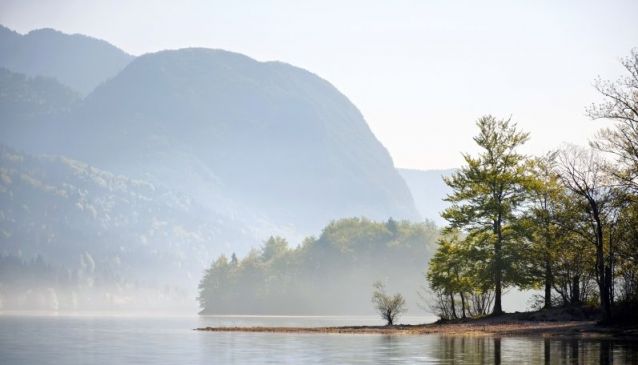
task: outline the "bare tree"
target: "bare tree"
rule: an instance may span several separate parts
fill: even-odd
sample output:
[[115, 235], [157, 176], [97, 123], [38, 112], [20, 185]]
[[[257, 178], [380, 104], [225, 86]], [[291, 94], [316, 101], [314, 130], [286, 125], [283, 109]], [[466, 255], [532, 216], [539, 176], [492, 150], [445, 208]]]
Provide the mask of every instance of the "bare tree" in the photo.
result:
[[372, 301], [375, 305], [376, 309], [383, 319], [387, 321], [387, 326], [392, 326], [399, 315], [407, 311], [405, 299], [402, 295], [398, 293], [392, 296], [387, 294], [386, 295], [384, 283], [378, 281], [373, 284], [374, 290], [372, 298]]
[[603, 102], [591, 105], [587, 111], [591, 119], [607, 119], [615, 122], [615, 128], [605, 128], [598, 133], [597, 139], [591, 142], [592, 147], [613, 154], [616, 158], [618, 166], [613, 166], [610, 171], [620, 184], [634, 192], [638, 192], [638, 47], [631, 51], [630, 56], [620, 61], [628, 73], [614, 82], [598, 78], [594, 85], [597, 91], [605, 98]]
[[608, 176], [605, 172], [605, 164], [601, 157], [594, 150], [581, 148], [574, 146], [569, 146], [559, 152], [558, 159], [558, 173], [564, 185], [577, 197], [583, 202], [583, 211], [587, 217], [585, 226], [576, 232], [589, 239], [596, 247], [596, 278], [599, 288], [601, 306], [605, 320], [609, 320], [611, 316], [610, 288], [612, 279], [610, 269], [605, 263], [605, 248], [604, 231], [608, 211], [611, 204], [612, 194], [612, 189], [610, 188]]

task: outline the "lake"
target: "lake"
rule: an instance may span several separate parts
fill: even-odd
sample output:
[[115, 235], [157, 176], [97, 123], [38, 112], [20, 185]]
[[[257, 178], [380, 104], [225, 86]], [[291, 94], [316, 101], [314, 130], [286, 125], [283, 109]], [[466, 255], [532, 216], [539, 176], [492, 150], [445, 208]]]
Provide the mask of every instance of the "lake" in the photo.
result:
[[[101, 315], [0, 315], [0, 364], [281, 364], [475, 364], [564, 364], [638, 364], [638, 342], [573, 339], [546, 339], [534, 337], [446, 336], [434, 335], [404, 336], [369, 335], [220, 333], [192, 331], [197, 327], [226, 325], [311, 326], [380, 324], [375, 317], [272, 317], [250, 316], [123, 316]], [[432, 317], [404, 317], [403, 323], [430, 322]]]

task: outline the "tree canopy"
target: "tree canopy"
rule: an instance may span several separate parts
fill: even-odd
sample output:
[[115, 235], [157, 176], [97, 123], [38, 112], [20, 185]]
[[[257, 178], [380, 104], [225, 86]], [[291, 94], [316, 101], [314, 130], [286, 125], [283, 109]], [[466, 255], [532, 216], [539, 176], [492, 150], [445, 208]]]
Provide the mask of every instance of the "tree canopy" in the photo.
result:
[[369, 293], [370, 284], [376, 280], [383, 280], [406, 295], [404, 299], [409, 303], [415, 303], [424, 264], [432, 253], [438, 230], [433, 223], [413, 223], [391, 219], [384, 222], [377, 222], [362, 218], [348, 218], [331, 222], [323, 230], [319, 238], [307, 237], [298, 246], [292, 246], [282, 237], [269, 237], [260, 248], [254, 249], [240, 260], [228, 260], [226, 256], [218, 257], [206, 272], [200, 283], [199, 300], [203, 313], [214, 314], [260, 313], [265, 314], [349, 314], [370, 312]]
[[601, 130], [588, 148], [566, 145], [541, 157], [524, 156], [517, 150], [530, 136], [519, 130], [509, 119], [499, 120], [491, 116], [482, 117], [477, 121], [478, 133], [474, 140], [482, 150], [477, 156], [464, 155], [465, 165], [445, 182], [454, 190], [447, 198], [453, 205], [441, 214], [449, 223], [430, 262], [427, 278], [435, 299], [433, 307], [443, 318], [485, 315], [493, 303], [492, 314], [502, 313], [501, 298], [503, 287], [544, 289], [544, 295], [536, 302], [539, 307], [549, 308], [555, 305], [599, 304], [603, 320], [638, 320], [635, 309], [638, 304], [638, 237], [636, 233], [638, 202], [638, 50], [632, 50], [630, 57], [621, 61], [628, 74], [615, 82], [596, 80], [595, 87], [604, 98], [603, 102], [591, 106], [588, 111], [591, 118], [615, 121], [615, 126]]

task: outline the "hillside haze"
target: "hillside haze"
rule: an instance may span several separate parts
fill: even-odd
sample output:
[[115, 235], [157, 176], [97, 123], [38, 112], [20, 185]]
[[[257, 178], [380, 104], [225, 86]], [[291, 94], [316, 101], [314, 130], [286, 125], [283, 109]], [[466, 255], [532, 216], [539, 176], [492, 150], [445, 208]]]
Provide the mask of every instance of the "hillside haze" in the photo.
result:
[[31, 77], [0, 68], [0, 143], [12, 146], [17, 149], [38, 153], [49, 151], [52, 143], [57, 143], [50, 139], [57, 132], [70, 111], [81, 101], [80, 96], [68, 87], [60, 83], [55, 79], [41, 76]]
[[107, 79], [116, 75], [133, 57], [105, 41], [77, 34], [70, 35], [51, 29], [38, 29], [23, 35], [0, 25], [0, 66], [15, 72], [21, 73], [31, 76], [43, 76], [55, 78], [61, 83], [70, 87], [83, 95], [88, 94], [98, 85]]
[[316, 232], [330, 220], [346, 216], [366, 216], [374, 219], [401, 218], [413, 219], [418, 217], [408, 188], [395, 170], [389, 154], [372, 133], [361, 114], [351, 102], [328, 82], [307, 71], [279, 62], [258, 62], [246, 56], [221, 50], [199, 49], [175, 50], [140, 56], [114, 78], [103, 84], [90, 94], [74, 115], [74, 128], [79, 134], [64, 134], [63, 146], [73, 146], [67, 153], [105, 169], [168, 184], [179, 190], [190, 192], [203, 201], [212, 201], [223, 190], [223, 196], [280, 224], [291, 224], [306, 233]]
[[444, 226], [447, 222], [440, 216], [441, 212], [449, 206], [449, 203], [443, 200], [453, 191], [445, 184], [443, 178], [452, 175], [455, 169], [437, 170], [426, 170], [406, 169], [400, 168], [398, 171], [408, 186], [412, 194], [416, 206], [420, 214], [423, 218], [431, 220], [440, 226]]
[[188, 197], [146, 182], [112, 174], [65, 157], [34, 157], [0, 146], [0, 226], [2, 250], [0, 257], [0, 307], [27, 309], [103, 309], [107, 308], [148, 309], [189, 309], [193, 298], [192, 289], [188, 283], [197, 279], [210, 257], [219, 252], [247, 247], [254, 238], [241, 222], [213, 213]]
[[[389, 153], [375, 137], [357, 108], [330, 83], [303, 69], [279, 62], [259, 62], [241, 54], [211, 49], [182, 49], [143, 55], [133, 59], [125, 54], [118, 63], [105, 56], [103, 61], [115, 68], [99, 67], [79, 51], [94, 47], [116, 53], [122, 52], [102, 41], [45, 30], [22, 35], [1, 29], [0, 47], [3, 51], [0, 75], [0, 141], [3, 145], [0, 156], [1, 249], [0, 298], [6, 307], [21, 308], [30, 302], [34, 308], [67, 309], [117, 309], [171, 306], [192, 309], [199, 275], [214, 257], [223, 253], [244, 255], [274, 233], [299, 243], [304, 236], [316, 235], [331, 221], [347, 217], [365, 217], [376, 220], [420, 218], [407, 185], [395, 169]], [[63, 71], [77, 68], [80, 79], [91, 82], [80, 87]], [[57, 60], [47, 65], [33, 66], [37, 59]], [[19, 54], [32, 61], [20, 61]]]

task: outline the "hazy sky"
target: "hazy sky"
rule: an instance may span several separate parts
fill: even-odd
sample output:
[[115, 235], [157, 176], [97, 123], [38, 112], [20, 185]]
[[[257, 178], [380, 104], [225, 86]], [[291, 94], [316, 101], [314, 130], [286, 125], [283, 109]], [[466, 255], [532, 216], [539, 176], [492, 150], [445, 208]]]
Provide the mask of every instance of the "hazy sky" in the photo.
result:
[[533, 135], [525, 152], [541, 153], [564, 142], [583, 144], [602, 123], [587, 120], [584, 107], [598, 98], [591, 86], [594, 77], [616, 78], [622, 73], [617, 60], [638, 45], [638, 1], [338, 1], [211, 1], [105, 1], [59, 0], [54, 1], [0, 0], [0, 23], [22, 33], [47, 26], [69, 33], [81, 33], [104, 39], [134, 55], [170, 48], [197, 46], [225, 49], [243, 53], [259, 60], [280, 60], [308, 69], [333, 83], [359, 107], [374, 132], [391, 153], [397, 166], [416, 168], [441, 168], [457, 166], [461, 163], [460, 151], [475, 151], [471, 138], [476, 132], [474, 122], [480, 115], [510, 116]]

